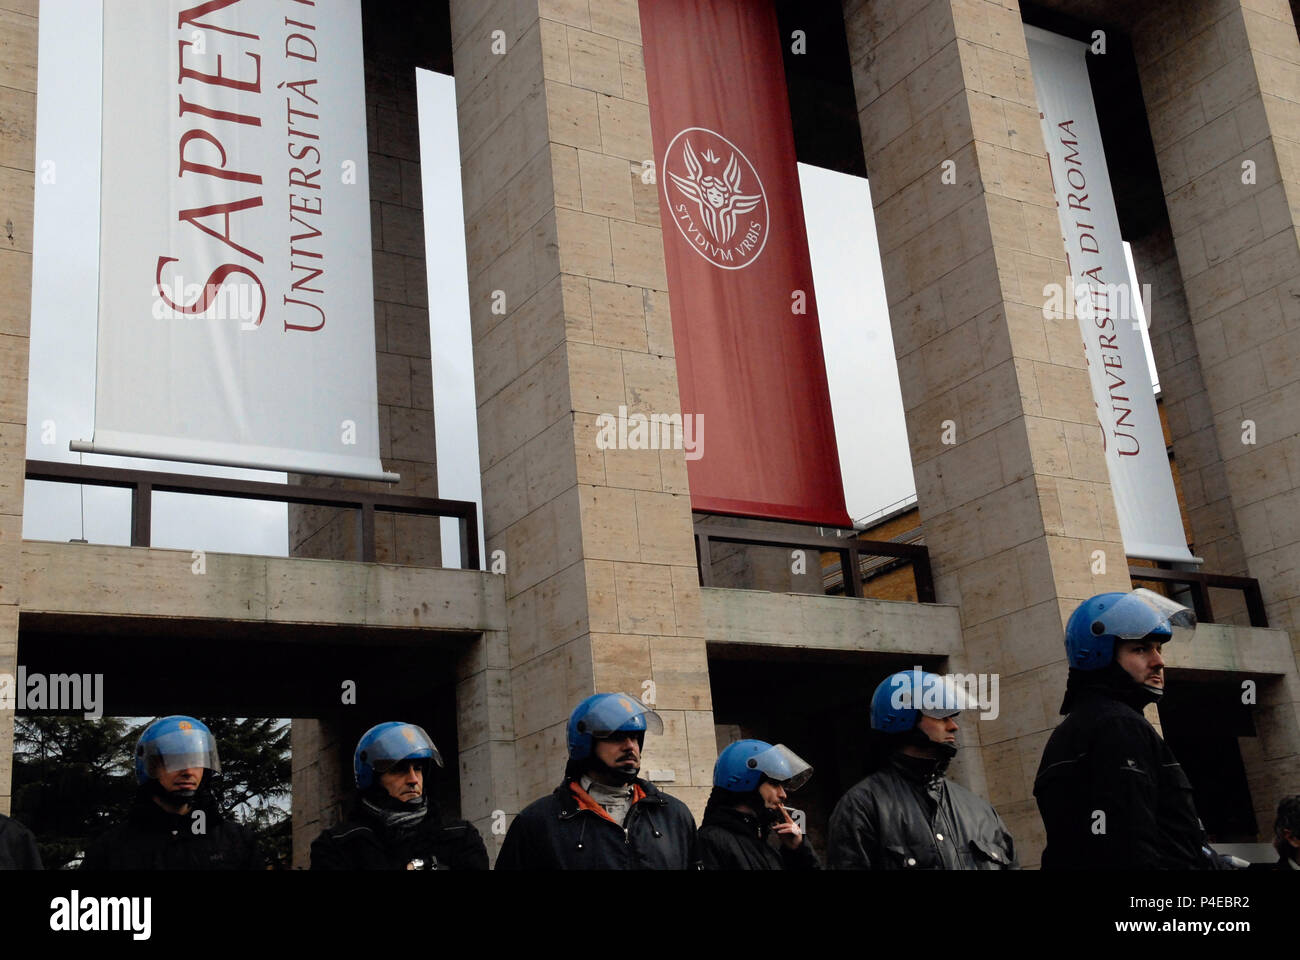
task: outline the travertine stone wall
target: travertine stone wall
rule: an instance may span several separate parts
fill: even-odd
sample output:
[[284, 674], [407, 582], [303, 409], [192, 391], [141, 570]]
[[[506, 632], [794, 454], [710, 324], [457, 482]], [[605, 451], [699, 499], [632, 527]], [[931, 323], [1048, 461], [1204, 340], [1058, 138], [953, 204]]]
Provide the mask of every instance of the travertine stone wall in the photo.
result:
[[[655, 185], [641, 182], [642, 162], [653, 158], [636, 0], [452, 0], [451, 11], [460, 129], [487, 550], [502, 551], [507, 563], [510, 686], [513, 702], [515, 791], [503, 787], [497, 806], [509, 813], [554, 788], [564, 768], [564, 723], [577, 700], [600, 689], [654, 695], [667, 730], [647, 743], [644, 770], [673, 770], [667, 788], [701, 813], [716, 753], [684, 456], [680, 450], [638, 451], [601, 450], [595, 441], [599, 414], [680, 412]], [[506, 53], [492, 52], [495, 30], [505, 39]]]
[[[1044, 839], [1031, 788], [1042, 748], [1056, 720], [1066, 677], [1062, 625], [1078, 601], [1103, 590], [1128, 588], [1125, 560], [1076, 321], [1043, 319], [1043, 288], [1067, 273], [1020, 15], [1015, 0], [931, 0], [925, 3], [845, 0], [844, 11], [921, 513], [940, 602], [960, 604], [965, 656], [950, 658], [950, 669], [1001, 674], [1001, 714], [996, 720], [965, 723], [966, 738], [979, 740], [982, 749], [965, 751], [960, 776], [992, 800], [1015, 836], [1022, 863], [1036, 864]], [[943, 184], [941, 164], [953, 160], [956, 183]], [[1093, 553], [1105, 553], [1105, 573], [1094, 573]], [[945, 421], [952, 421], [956, 443], [943, 443]]]
[[[0, 673], [15, 673], [17, 665], [20, 553], [24, 487], [35, 175], [38, 0], [0, 0], [0, 117], [0, 263], [0, 418]], [[13, 711], [0, 711], [0, 814], [10, 812], [13, 744]]]
[[[1300, 42], [1287, 0], [1204, 0], [1154, 5], [1134, 27], [1134, 43], [1204, 390], [1187, 409], [1193, 443], [1208, 462], [1221, 461], [1221, 477], [1212, 467], [1201, 512], [1205, 525], [1226, 527], [1233, 518], [1240, 538], [1223, 540], [1222, 566], [1240, 565], [1260, 581], [1271, 626], [1289, 629], [1294, 650], [1300, 651], [1300, 240]], [[1259, 742], [1243, 753], [1258, 821], [1268, 831], [1279, 797], [1300, 791], [1300, 677], [1293, 671], [1261, 687], [1255, 719]]]

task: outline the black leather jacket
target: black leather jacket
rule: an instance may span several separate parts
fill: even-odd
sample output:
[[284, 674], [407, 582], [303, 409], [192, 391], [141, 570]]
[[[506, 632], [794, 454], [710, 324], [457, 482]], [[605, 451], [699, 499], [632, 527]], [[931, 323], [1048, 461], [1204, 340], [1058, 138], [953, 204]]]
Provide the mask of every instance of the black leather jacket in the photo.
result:
[[726, 806], [711, 804], [706, 810], [697, 836], [704, 870], [820, 870], [820, 863], [806, 835], [798, 847], [792, 850], [782, 844], [775, 848], [768, 840], [769, 832], [754, 815]]
[[202, 811], [205, 817], [175, 814], [159, 807], [145, 789], [138, 792], [127, 822], [112, 829], [91, 843], [80, 866], [84, 870], [260, 870], [266, 866], [252, 833], [240, 824], [222, 818], [210, 799], [201, 795], [195, 803], [195, 812]]
[[1013, 840], [991, 804], [960, 785], [944, 778], [947, 761], [916, 758], [895, 752], [881, 769], [862, 780], [842, 797], [831, 815], [827, 857], [831, 869], [919, 870], [924, 869], [1018, 869]]
[[1196, 812], [1190, 782], [1169, 748], [1138, 709], [1111, 691], [1101, 687], [1076, 691], [1068, 704], [1070, 712], [1047, 740], [1033, 791], [1046, 828], [1047, 844], [1042, 857], [1042, 869], [1211, 869], [1215, 866], [1202, 851], [1204, 832]]
[[404, 870], [413, 860], [421, 860], [425, 870], [487, 870], [489, 866], [487, 853], [482, 837], [473, 825], [463, 820], [444, 823], [435, 807], [430, 807], [424, 819], [409, 829], [394, 829], [387, 827], [358, 801], [344, 822], [321, 833], [311, 845], [311, 870]]
[[682, 870], [699, 868], [694, 818], [685, 804], [642, 779], [635, 782], [646, 794], [632, 805], [622, 826], [594, 810], [581, 808], [568, 778], [552, 793], [533, 802], [516, 816], [506, 835], [495, 865], [496, 870], [615, 869], [655, 869]]

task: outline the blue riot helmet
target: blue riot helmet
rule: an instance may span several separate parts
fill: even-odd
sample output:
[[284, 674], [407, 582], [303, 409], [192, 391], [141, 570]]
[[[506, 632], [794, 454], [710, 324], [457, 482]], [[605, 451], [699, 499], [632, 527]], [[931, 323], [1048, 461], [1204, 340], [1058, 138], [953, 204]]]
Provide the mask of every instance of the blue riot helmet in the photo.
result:
[[886, 733], [903, 733], [914, 729], [921, 715], [937, 718], [947, 718], [969, 707], [970, 699], [966, 692], [949, 678], [923, 671], [918, 667], [911, 670], [898, 672], [888, 677], [877, 686], [871, 700], [870, 723], [872, 729]]
[[[138, 740], [135, 752], [135, 771], [138, 784], [143, 785], [157, 778], [162, 771], [172, 772], [199, 767], [213, 773], [220, 772], [220, 763], [215, 739], [207, 726], [196, 718], [182, 715], [175, 715], [159, 719], [148, 726]], [[194, 790], [172, 791], [187, 798], [195, 794]]]
[[402, 722], [392, 721], [379, 724], [369, 729], [361, 738], [354, 753], [354, 771], [356, 786], [363, 791], [376, 783], [376, 774], [386, 773], [403, 760], [421, 760], [441, 768], [444, 764], [440, 754], [427, 732], [421, 726]]
[[807, 782], [814, 769], [790, 749], [781, 744], [773, 745], [761, 740], [745, 739], [730, 744], [720, 753], [715, 764], [713, 780], [714, 786], [736, 793], [748, 793], [757, 790], [764, 778], [778, 783], [788, 792], [794, 792]]
[[1140, 588], [1129, 593], [1111, 592], [1096, 595], [1083, 602], [1072, 614], [1067, 624], [1065, 641], [1069, 666], [1078, 670], [1093, 671], [1102, 669], [1114, 661], [1116, 642], [1122, 640], [1134, 640], [1150, 637], [1157, 642], [1165, 642], [1195, 630], [1196, 618], [1192, 610], [1148, 589]]
[[568, 755], [571, 761], [584, 761], [592, 757], [594, 740], [607, 739], [616, 733], [637, 733], [642, 741], [646, 732], [661, 734], [663, 730], [662, 718], [636, 698], [622, 693], [594, 694], [584, 700], [572, 711], [567, 728]]

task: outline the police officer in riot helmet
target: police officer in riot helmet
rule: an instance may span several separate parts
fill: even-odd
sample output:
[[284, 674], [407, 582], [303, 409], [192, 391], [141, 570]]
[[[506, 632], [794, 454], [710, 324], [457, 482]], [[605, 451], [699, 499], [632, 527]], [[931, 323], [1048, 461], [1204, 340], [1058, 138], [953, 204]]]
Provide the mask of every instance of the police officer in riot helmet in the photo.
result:
[[1046, 743], [1033, 790], [1046, 829], [1047, 843], [1042, 860], [1042, 869], [1211, 869], [1226, 866], [1209, 848], [1193, 802], [1191, 784], [1167, 744], [1142, 714], [1146, 704], [1158, 703], [1165, 693], [1163, 646], [1172, 640], [1186, 642], [1197, 623], [1191, 610], [1148, 589], [1098, 594], [1081, 603], [1068, 620], [1065, 639], [1068, 668], [1067, 688], [1060, 712], [1066, 716]]
[[138, 740], [134, 760], [138, 791], [127, 822], [114, 828], [90, 844], [79, 869], [86, 870], [220, 870], [261, 869], [266, 865], [251, 831], [222, 816], [212, 790], [221, 767], [215, 740], [206, 724], [190, 716], [177, 715], [162, 718], [149, 725]]
[[835, 807], [829, 824], [828, 859], [832, 869], [1018, 869], [1013, 840], [991, 804], [945, 776], [948, 765], [958, 750], [956, 715], [967, 706], [967, 695], [949, 679], [917, 669], [892, 674], [875, 689], [869, 710], [874, 752], [880, 767], [849, 790]]
[[442, 757], [423, 727], [395, 721], [374, 725], [361, 737], [353, 754], [354, 778], [357, 792], [346, 821], [322, 833], [311, 845], [311, 870], [488, 870], [488, 856], [481, 836], [473, 825], [463, 820], [444, 823], [430, 792], [431, 778], [444, 767]]
[[1277, 809], [1274, 830], [1274, 849], [1279, 853], [1279, 860], [1272, 865], [1274, 869], [1290, 871], [1300, 871], [1300, 794], [1282, 798]]
[[685, 804], [638, 777], [646, 732], [663, 733], [662, 718], [635, 698], [623, 693], [598, 693], [583, 700], [572, 712], [567, 727], [568, 760], [563, 781], [552, 793], [533, 802], [516, 816], [507, 833], [495, 869], [698, 869], [695, 821]]
[[[705, 870], [812, 870], [820, 868], [815, 852], [784, 806], [787, 796], [805, 784], [812, 776], [813, 768], [787, 747], [751, 738], [732, 743], [719, 754], [714, 768], [713, 787], [697, 837]], [[775, 847], [769, 837], [776, 837]]]

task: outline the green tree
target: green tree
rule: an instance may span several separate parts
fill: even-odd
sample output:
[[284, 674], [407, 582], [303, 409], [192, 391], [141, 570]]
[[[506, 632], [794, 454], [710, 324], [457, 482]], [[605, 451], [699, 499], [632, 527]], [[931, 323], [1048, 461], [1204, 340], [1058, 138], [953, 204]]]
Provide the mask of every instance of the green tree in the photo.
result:
[[42, 860], [47, 869], [58, 869], [79, 855], [87, 841], [122, 819], [137, 789], [132, 766], [132, 753], [141, 728], [121, 718], [106, 718], [96, 721], [58, 716], [33, 715], [16, 717], [13, 777], [12, 815], [36, 833]]
[[[74, 717], [32, 715], [16, 717], [12, 814], [36, 833], [42, 858], [48, 870], [62, 867], [83, 852], [88, 841], [126, 818], [137, 792], [133, 754], [138, 737], [153, 719], [104, 718], [92, 721]], [[222, 814], [254, 830], [268, 858], [287, 864], [290, 850], [288, 798], [291, 773], [288, 723], [279, 719], [202, 717], [217, 741], [222, 770], [214, 795]]]
[[291, 774], [290, 743], [290, 723], [274, 718], [201, 718], [210, 728], [217, 742], [222, 768], [217, 799], [223, 816], [234, 819], [256, 832], [264, 854], [271, 860], [287, 866], [289, 861], [291, 836], [289, 810]]

